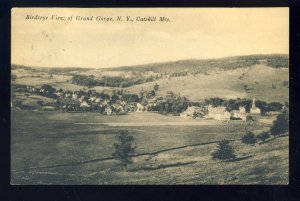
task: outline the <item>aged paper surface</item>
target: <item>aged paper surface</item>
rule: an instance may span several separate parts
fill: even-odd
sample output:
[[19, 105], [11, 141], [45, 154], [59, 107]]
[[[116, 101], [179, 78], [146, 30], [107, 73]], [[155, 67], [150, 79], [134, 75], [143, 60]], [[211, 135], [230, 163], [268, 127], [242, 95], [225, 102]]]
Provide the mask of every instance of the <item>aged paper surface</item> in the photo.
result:
[[216, 184], [288, 184], [288, 171], [289, 55], [289, 8], [12, 8], [11, 46], [11, 86], [12, 90], [11, 113], [11, 184]]

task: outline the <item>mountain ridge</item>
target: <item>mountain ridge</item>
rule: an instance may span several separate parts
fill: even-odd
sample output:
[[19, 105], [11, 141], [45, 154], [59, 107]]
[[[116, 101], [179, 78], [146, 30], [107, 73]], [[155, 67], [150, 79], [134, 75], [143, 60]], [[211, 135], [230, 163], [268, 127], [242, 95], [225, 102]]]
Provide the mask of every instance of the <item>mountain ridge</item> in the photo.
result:
[[289, 54], [253, 54], [251, 55], [230, 56], [226, 57], [209, 59], [186, 59], [173, 61], [159, 62], [150, 63], [137, 65], [125, 66], [114, 67], [104, 68], [96, 68], [72, 67], [33, 67], [15, 64], [11, 64], [12, 68], [25, 68], [38, 69], [61, 71], [70, 71], [75, 70], [82, 71], [91, 70], [116, 71], [148, 71], [167, 72], [168, 70], [172, 72], [179, 71], [184, 71], [185, 68], [196, 72], [197, 71], [203, 72], [203, 70], [207, 70], [209, 68], [219, 68], [230, 69], [250, 66], [257, 63], [257, 61], [266, 60], [270, 67], [288, 67]]

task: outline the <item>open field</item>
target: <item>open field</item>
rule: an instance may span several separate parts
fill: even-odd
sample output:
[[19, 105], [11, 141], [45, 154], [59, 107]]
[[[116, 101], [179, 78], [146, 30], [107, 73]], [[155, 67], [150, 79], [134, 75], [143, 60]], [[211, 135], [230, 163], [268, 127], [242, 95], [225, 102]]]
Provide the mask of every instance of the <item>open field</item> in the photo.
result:
[[[282, 82], [288, 80], [288, 68], [273, 68], [263, 65], [257, 65], [250, 67], [224, 71], [215, 71], [208, 74], [197, 74], [196, 76], [190, 75], [183, 77], [177, 77], [170, 79], [163, 79], [130, 87], [127, 90], [133, 93], [138, 93], [142, 88], [145, 90], [152, 90], [155, 83], [156, 83], [160, 86], [157, 94], [164, 96], [167, 91], [172, 91], [177, 94], [184, 96], [194, 101], [201, 100], [205, 98], [218, 97], [227, 99], [246, 98], [250, 98], [254, 97], [260, 100], [270, 102], [275, 101], [284, 102], [288, 101], [288, 91], [289, 89], [283, 86]], [[250, 89], [248, 92], [244, 89], [244, 84]], [[272, 83], [273, 85], [276, 88], [272, 88]]]
[[[183, 119], [178, 117], [166, 116], [153, 113], [132, 113], [122, 116], [102, 116], [96, 113], [74, 113], [40, 112], [32, 111], [29, 116], [27, 111], [12, 112], [12, 131], [11, 138], [12, 158], [11, 162], [12, 176], [11, 183], [16, 184], [149, 184], [178, 184], [182, 183], [189, 184], [220, 184], [225, 183], [236, 184], [240, 183], [263, 184], [286, 184], [288, 180], [288, 137], [277, 138], [261, 145], [257, 144], [253, 146], [241, 144], [240, 140], [233, 142], [240, 160], [232, 162], [219, 162], [211, 160], [210, 152], [215, 148], [215, 143], [199, 146], [185, 146], [217, 141], [225, 138], [235, 140], [239, 139], [244, 133], [245, 121], [232, 121], [228, 124], [216, 121], [214, 125], [196, 124], [195, 122], [212, 120]], [[115, 135], [125, 128], [134, 137], [137, 148], [135, 154], [145, 154], [134, 157], [134, 162], [125, 173], [115, 160], [110, 160], [87, 162], [94, 159], [111, 157]], [[259, 124], [254, 128], [258, 130], [269, 128], [270, 124]], [[23, 170], [29, 168], [60, 165], [67, 164], [63, 167], [54, 167]], [[156, 123], [163, 122], [175, 122], [179, 125], [161, 125]], [[111, 125], [109, 123], [123, 124], [130, 123], [126, 127]], [[149, 122], [150, 126], [145, 126], [145, 121]], [[151, 126], [151, 122], [157, 126]]]

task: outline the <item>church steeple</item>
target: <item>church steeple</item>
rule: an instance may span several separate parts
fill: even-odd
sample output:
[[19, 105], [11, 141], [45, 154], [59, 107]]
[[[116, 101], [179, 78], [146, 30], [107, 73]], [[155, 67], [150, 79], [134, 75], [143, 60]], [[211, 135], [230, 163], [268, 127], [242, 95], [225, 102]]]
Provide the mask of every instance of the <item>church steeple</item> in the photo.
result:
[[255, 98], [253, 98], [252, 103], [252, 108], [256, 108], [255, 102]]
[[250, 113], [255, 114], [260, 114], [261, 113], [261, 109], [258, 107], [256, 107], [255, 100], [255, 98], [253, 98], [252, 103], [252, 107], [250, 109]]

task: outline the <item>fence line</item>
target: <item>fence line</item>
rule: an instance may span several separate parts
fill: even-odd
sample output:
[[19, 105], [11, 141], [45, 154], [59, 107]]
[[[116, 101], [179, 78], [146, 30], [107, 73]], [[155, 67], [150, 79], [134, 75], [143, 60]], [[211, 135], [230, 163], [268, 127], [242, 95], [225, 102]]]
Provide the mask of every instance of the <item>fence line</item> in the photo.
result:
[[[116, 158], [114, 157], [105, 157], [103, 158], [99, 158], [88, 160], [77, 162], [70, 163], [64, 164], [51, 165], [47, 166], [31, 167], [18, 170], [12, 170], [12, 172], [20, 172], [28, 170], [44, 169], [61, 167], [65, 167], [69, 166], [80, 165], [89, 163], [93, 163], [103, 161], [112, 160]], [[202, 143], [192, 144], [175, 147], [161, 150], [152, 152], [137, 154], [132, 155], [132, 157], [136, 157], [148, 155], [156, 155], [165, 152], [191, 147], [207, 145], [217, 143], [223, 141], [221, 140], [216, 140], [218, 141], [214, 141]], [[241, 139], [233, 139], [231, 140], [227, 140], [230, 141], [236, 141]]]

